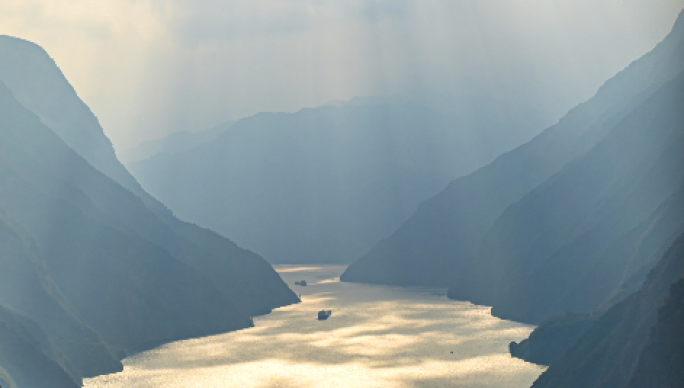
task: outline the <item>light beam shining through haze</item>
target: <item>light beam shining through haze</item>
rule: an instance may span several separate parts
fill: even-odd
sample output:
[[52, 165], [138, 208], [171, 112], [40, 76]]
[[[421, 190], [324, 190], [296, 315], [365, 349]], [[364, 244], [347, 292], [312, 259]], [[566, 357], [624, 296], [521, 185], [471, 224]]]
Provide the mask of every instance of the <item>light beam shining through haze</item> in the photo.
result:
[[292, 111], [338, 99], [369, 95], [424, 95], [448, 91], [467, 95], [482, 94], [539, 106], [559, 117], [569, 108], [591, 96], [603, 82], [646, 52], [666, 35], [684, 4], [684, 0], [434, 0], [418, 1], [396, 0], [229, 0], [71, 0], [1, 0], [0, 5], [0, 32], [30, 40], [45, 48], [98, 117], [118, 150], [180, 130], [198, 130], [263, 111]]

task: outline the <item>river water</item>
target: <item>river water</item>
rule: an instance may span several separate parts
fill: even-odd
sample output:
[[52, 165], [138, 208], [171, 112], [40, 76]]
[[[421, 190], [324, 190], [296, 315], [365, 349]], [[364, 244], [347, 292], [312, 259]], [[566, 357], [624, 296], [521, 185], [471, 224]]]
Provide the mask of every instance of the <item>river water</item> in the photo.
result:
[[[85, 380], [85, 388], [148, 388], [171, 387], [215, 388], [234, 387], [282, 388], [335, 387], [391, 388], [398, 387], [528, 388], [544, 369], [511, 357], [506, 348], [511, 341], [518, 341], [528, 336], [533, 327], [492, 317], [489, 308], [446, 299], [445, 290], [422, 288], [406, 288], [340, 283], [339, 278], [345, 267], [331, 266], [307, 267], [281, 266], [276, 268], [290, 287], [301, 296], [303, 303], [278, 309], [268, 315], [255, 318], [255, 328], [210, 337], [172, 343], [124, 360], [124, 372]], [[333, 310], [332, 316], [326, 321], [317, 321], [317, 312], [322, 309]], [[305, 279], [309, 285], [303, 288], [292, 283]]]

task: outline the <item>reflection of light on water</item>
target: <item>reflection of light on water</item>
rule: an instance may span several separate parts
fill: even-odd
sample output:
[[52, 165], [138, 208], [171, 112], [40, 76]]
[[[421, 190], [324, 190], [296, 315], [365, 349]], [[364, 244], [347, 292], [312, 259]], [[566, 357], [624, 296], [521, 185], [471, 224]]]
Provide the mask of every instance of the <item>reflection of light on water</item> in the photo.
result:
[[[125, 372], [86, 380], [85, 388], [164, 387], [293, 387], [478, 387], [527, 388], [544, 369], [510, 357], [507, 352], [508, 342], [525, 338], [533, 328], [528, 326], [493, 318], [486, 307], [451, 301], [429, 289], [389, 287], [340, 283], [338, 279], [344, 267], [288, 267], [279, 268], [282, 278], [303, 298], [301, 304], [281, 308], [266, 316], [256, 318], [254, 328], [217, 336], [173, 343], [125, 360]], [[327, 321], [316, 320], [316, 313], [323, 308], [333, 310], [333, 316]], [[308, 280], [308, 287], [293, 286], [293, 281]]]
[[324, 284], [335, 283], [339, 282], [339, 278], [335, 278], [337, 279], [326, 279], [312, 284], [316, 285], [319, 284]]
[[325, 267], [321, 267], [301, 266], [280, 266], [282, 267], [278, 268], [278, 272], [282, 274], [284, 273], [303, 272], [308, 272], [321, 271], [325, 269]]

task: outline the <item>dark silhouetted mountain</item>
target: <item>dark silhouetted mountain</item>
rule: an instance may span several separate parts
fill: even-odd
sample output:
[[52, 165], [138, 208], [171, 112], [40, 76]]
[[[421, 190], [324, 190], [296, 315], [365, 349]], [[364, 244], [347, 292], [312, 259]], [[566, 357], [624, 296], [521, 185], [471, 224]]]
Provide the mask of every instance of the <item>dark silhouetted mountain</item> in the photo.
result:
[[81, 377], [116, 372], [124, 368], [107, 347], [102, 339], [76, 319], [48, 273], [45, 263], [32, 239], [24, 232], [20, 226], [8, 219], [4, 212], [0, 210], [0, 286], [0, 304], [38, 323], [64, 359], [55, 359], [75, 380], [80, 382]]
[[36, 323], [0, 305], [0, 381], [5, 380], [11, 387], [22, 388], [74, 388], [83, 386], [79, 380], [74, 380], [62, 367], [56, 360], [60, 358], [56, 350]]
[[658, 312], [658, 320], [650, 332], [649, 339], [640, 357], [637, 367], [633, 373], [626, 388], [671, 388], [684, 386], [684, 329], [684, 279], [681, 279], [671, 287], [670, 295]]
[[[450, 297], [486, 304], [493, 303], [495, 284], [503, 275], [498, 260], [501, 255], [521, 256], [536, 243], [540, 250], [559, 246], [559, 240], [536, 238], [534, 233], [542, 233], [543, 221], [551, 221], [542, 209], [551, 208], [556, 212], [573, 212], [569, 202], [565, 208], [554, 196], [539, 197], [544, 187], [556, 185], [555, 177], [567, 164], [591, 150], [659, 89], [679, 74], [684, 67], [684, 19], [680, 17], [671, 34], [653, 50], [604, 84], [593, 98], [573, 109], [557, 124], [549, 128], [529, 142], [501, 156], [494, 162], [465, 177], [455, 180], [440, 194], [421, 205], [413, 216], [391, 236], [373, 247], [371, 251], [350, 266], [341, 279], [345, 281], [406, 285], [450, 285]], [[539, 316], [531, 316], [526, 311], [520, 314], [525, 320], [539, 322], [551, 316], [552, 309], [542, 306]], [[597, 194], [590, 191], [582, 192], [582, 187], [567, 187], [566, 197], [580, 201], [580, 194]], [[537, 212], [517, 213], [525, 200], [539, 206]], [[520, 243], [514, 251], [506, 252], [498, 248]], [[519, 226], [526, 231], [502, 232], [504, 223], [508, 231]], [[648, 215], [649, 206], [636, 207]], [[593, 224], [577, 225], [585, 231]], [[514, 214], [528, 216], [524, 219], [517, 218]], [[525, 274], [527, 268], [518, 268]], [[560, 226], [553, 232], [560, 233]]]
[[544, 365], [550, 365], [563, 356], [590, 327], [594, 324], [598, 316], [587, 314], [565, 314], [551, 318], [544, 322], [531, 333], [529, 337], [519, 343], [513, 342], [509, 345], [511, 355], [529, 362]]
[[353, 104], [345, 106], [305, 109], [295, 113], [263, 113], [237, 122], [224, 134], [213, 142], [183, 153], [162, 154], [128, 167], [145, 188], [172, 209], [178, 216], [231, 237], [240, 245], [256, 251], [272, 262], [287, 263], [318, 262], [350, 262], [392, 231], [412, 213], [419, 202], [437, 192], [454, 177], [470, 171], [524, 140], [507, 133], [504, 123], [509, 117], [474, 103], [455, 112], [446, 112], [412, 104]]
[[[125, 216], [119, 217], [125, 224], [145, 238], [162, 247], [176, 258], [210, 279], [227, 294], [234, 295], [234, 303], [250, 315], [265, 314], [273, 308], [292, 303], [298, 300], [271, 267], [257, 255], [239, 248], [235, 244], [213, 232], [179, 220], [163, 205], [145, 191], [116, 158], [112, 145], [89, 108], [82, 102], [52, 60], [43, 49], [30, 42], [0, 35], [0, 81], [5, 81], [12, 92], [18, 95], [17, 100], [34, 113], [78, 154], [94, 167], [141, 199], [145, 206], [159, 219], [150, 223], [157, 225], [153, 228]], [[81, 179], [79, 183], [90, 187], [91, 183]], [[150, 220], [154, 219], [146, 210], [144, 213]]]
[[145, 141], [131, 148], [121, 152], [117, 152], [118, 158], [123, 164], [129, 164], [141, 161], [152, 157], [158, 154], [169, 153], [177, 153], [184, 152], [213, 141], [230, 128], [235, 122], [228, 122], [212, 128], [197, 132], [190, 132], [186, 131], [174, 133], [163, 138], [155, 140]]
[[596, 323], [587, 331], [565, 355], [548, 368], [534, 384], [532, 388], [563, 388], [567, 387], [600, 388], [620, 388], [625, 387], [639, 360], [640, 355], [646, 346], [651, 328], [657, 323], [658, 311], [668, 295], [670, 286], [684, 275], [684, 235], [680, 235], [658, 263], [650, 272], [640, 290], [612, 307], [598, 319]]

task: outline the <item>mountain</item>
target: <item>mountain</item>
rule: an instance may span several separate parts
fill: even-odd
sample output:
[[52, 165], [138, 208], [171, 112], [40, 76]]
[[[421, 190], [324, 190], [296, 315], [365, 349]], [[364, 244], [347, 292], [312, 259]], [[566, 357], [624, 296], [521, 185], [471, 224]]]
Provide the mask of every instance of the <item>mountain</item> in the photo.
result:
[[523, 340], [520, 343], [514, 342], [509, 343], [509, 349], [511, 356], [533, 363], [543, 365], [551, 365], [563, 356], [590, 327], [596, 322], [599, 314], [575, 314], [567, 313], [557, 316], [555, 316], [543, 322], [532, 332], [528, 338]]
[[[129, 165], [130, 170], [147, 190], [169, 207], [181, 218], [215, 230], [276, 263], [350, 262], [388, 234], [409, 216], [420, 201], [439, 191], [448, 181], [485, 163], [524, 140], [514, 135], [519, 127], [531, 128], [532, 115], [525, 121], [507, 111], [489, 110], [473, 101], [469, 106], [450, 112], [409, 103], [361, 103], [305, 109], [295, 113], [263, 113], [239, 121], [214, 141], [183, 153], [157, 155], [149, 159]], [[504, 124], [509, 118], [518, 125], [507, 128]], [[516, 110], [515, 115], [525, 116]]]
[[599, 308], [603, 310], [637, 291], [645, 279], [648, 272], [657, 262], [679, 234], [684, 233], [684, 180], [682, 180], [677, 190], [665, 200], [651, 216], [637, 227], [614, 242], [605, 253], [615, 259], [619, 260], [626, 265], [624, 272], [634, 274], [630, 277], [626, 277], [620, 286], [606, 300]]
[[[572, 295], [584, 295], [584, 292], [593, 290], [592, 283], [596, 284], [603, 279], [611, 279], [616, 283], [619, 278], [614, 274], [623, 274], [624, 281], [597, 307], [596, 312], [584, 314], [563, 314], [551, 318], [539, 325], [528, 338], [520, 343], [512, 343], [510, 347], [512, 355], [527, 361], [546, 365], [550, 365], [567, 352], [595, 320], [610, 307], [637, 291], [643, 283], [650, 270], [659, 260], [678, 235], [684, 233], [684, 180], [678, 189], [645, 221], [633, 230], [617, 239], [603, 255], [607, 258], [598, 262], [607, 264], [592, 267], [592, 277], [586, 278], [579, 287], [587, 289]], [[634, 274], [629, 276], [624, 274]]]
[[[251, 326], [251, 317], [299, 300], [270, 265], [257, 255], [212, 232], [176, 219], [171, 212], [143, 190], [119, 162], [97, 121], [68, 84], [47, 54], [37, 46], [18, 39], [2, 37], [0, 41], [0, 80], [10, 80], [11, 88], [0, 82], [0, 207], [8, 241], [24, 241], [14, 245], [7, 243], [8, 256], [1, 259], [9, 270], [0, 276], [6, 283], [0, 286], [0, 302], [35, 321], [63, 357], [62, 369], [77, 382], [79, 378], [121, 370], [119, 359], [165, 342], [229, 331]], [[60, 137], [72, 138], [74, 148], [82, 147], [79, 154]], [[21, 102], [15, 98], [14, 90], [23, 97]], [[90, 139], [88, 144], [80, 143], [83, 137]], [[59, 128], [54, 132], [46, 123]]]
[[233, 301], [215, 286], [161, 247], [138, 233], [142, 229], [170, 240], [177, 237], [165, 228], [143, 205], [137, 197], [100, 173], [78, 156], [33, 114], [13, 99], [10, 91], [3, 84], [0, 88], [0, 188], [0, 204], [11, 218], [17, 221], [33, 236], [44, 255], [46, 269], [79, 318], [101, 336], [119, 356], [128, 355], [172, 339], [216, 333], [250, 326], [251, 322], [246, 314], [238, 309]]
[[122, 365], [99, 336], [79, 321], [73, 314], [68, 304], [57, 288], [47, 271], [45, 262], [32, 238], [17, 224], [8, 218], [0, 208], [0, 265], [3, 269], [0, 273], [0, 306], [4, 306], [34, 322], [40, 322], [41, 330], [63, 357], [55, 361], [77, 382], [84, 376], [92, 376], [122, 370]]
[[[504, 278], [498, 259], [521, 262], [506, 255], [525, 257], [527, 250], [537, 246], [544, 254], [533, 259], [544, 262], [547, 254], [557, 252], [561, 241], [549, 233], [566, 238], [560, 228], [568, 228], [574, 212], [573, 203], [555, 205], [558, 198], [585, 200], [590, 204], [592, 199], [578, 196], [596, 194], [590, 190], [583, 192], [581, 186], [563, 186], [567, 191], [557, 198], [549, 193], [561, 191], [556, 175], [563, 173], [572, 162], [591, 151], [621, 123], [656, 92], [684, 70], [684, 17], [680, 16], [671, 33], [653, 50], [605, 83], [593, 98], [573, 109], [555, 125], [544, 131], [529, 142], [499, 157], [492, 163], [467, 176], [455, 180], [437, 196], [421, 204], [416, 213], [393, 234], [373, 247], [368, 253], [352, 264], [342, 276], [343, 281], [406, 285], [429, 285], [450, 286], [449, 297], [493, 304], [495, 280]], [[554, 308], [545, 305], [537, 312], [501, 311], [518, 319], [538, 323], [553, 315]], [[541, 238], [544, 226], [551, 223], [550, 215], [545, 213], [546, 209], [568, 213], [568, 223], [547, 233], [547, 239]], [[667, 195], [664, 188], [648, 206], [638, 207], [642, 212], [635, 220], [649, 213], [657, 199]], [[588, 218], [577, 229], [588, 230], [599, 222]], [[514, 278], [519, 279], [527, 273], [525, 268], [518, 268], [522, 272]], [[529, 206], [529, 211], [521, 212], [521, 202]], [[509, 252], [504, 249], [519, 243], [514, 251]], [[677, 183], [677, 177], [667, 183]], [[508, 294], [513, 299], [518, 294]], [[622, 229], [614, 233], [630, 231]]]
[[41, 388], [45, 387], [64, 388], [74, 388], [83, 386], [80, 382], [73, 379], [62, 367], [58, 362], [59, 357], [54, 348], [40, 328], [36, 323], [0, 305], [0, 382], [3, 387], [18, 388]]
[[[658, 263], [649, 273], [642, 287], [635, 293], [612, 307], [598, 319], [596, 323], [585, 333], [567, 353], [545, 371], [534, 384], [533, 388], [551, 387], [556, 388], [574, 387], [595, 388], [625, 388], [633, 374], [636, 380], [646, 373], [651, 376], [659, 369], [669, 373], [660, 377], [665, 379], [676, 374], [681, 365], [663, 364], [656, 367], [649, 363], [652, 356], [671, 355], [677, 357], [677, 350], [681, 353], [681, 349], [657, 347], [663, 342], [658, 342], [660, 331], [669, 329], [670, 318], [678, 318], [669, 314], [680, 312], [676, 307], [677, 301], [671, 300], [660, 311], [661, 322], [659, 322], [659, 310], [668, 296], [672, 284], [676, 282], [684, 276], [684, 235], [680, 235]], [[667, 340], [674, 346], [681, 337], [678, 327]], [[673, 288], [673, 295], [678, 295], [678, 286]], [[672, 306], [674, 310], [669, 310], [667, 306]], [[639, 363], [641, 353], [643, 362]], [[649, 346], [649, 334], [652, 341]], [[669, 354], [670, 349], [675, 351]]]
[[163, 138], [155, 140], [145, 141], [133, 147], [117, 153], [119, 160], [125, 164], [130, 164], [150, 158], [158, 154], [169, 153], [178, 153], [190, 150], [204, 144], [212, 142], [232, 126], [235, 122], [228, 122], [215, 127], [197, 132], [193, 132], [185, 131], [174, 133]]
[[98, 120], [89, 108], [79, 97], [62, 73], [52, 58], [39, 46], [21, 39], [0, 35], [0, 79], [12, 92], [17, 101], [37, 115], [43, 123], [52, 130], [72, 149], [94, 167], [136, 194], [142, 195], [143, 191], [140, 186], [117, 159], [112, 145], [100, 125]]
[[293, 303], [298, 300], [271, 267], [258, 256], [240, 248], [231, 241], [213, 232], [179, 220], [163, 205], [143, 189], [116, 157], [114, 150], [95, 116], [79, 97], [54, 62], [42, 48], [24, 40], [0, 35], [0, 81], [5, 82], [20, 103], [37, 115], [41, 122], [52, 130], [71, 148], [91, 165], [139, 198], [147, 209], [144, 213], [152, 219], [151, 211], [165, 233], [158, 233], [142, 224], [133, 222], [134, 218], [125, 219], [128, 225], [153, 242], [164, 247], [178, 259], [210, 279], [227, 294], [236, 295], [235, 302], [244, 311], [253, 316], [266, 313], [274, 308]]
[[671, 288], [670, 294], [658, 313], [658, 318], [649, 335], [649, 339], [641, 354], [636, 368], [633, 372], [629, 382], [626, 388], [664, 388], [684, 386], [684, 344], [684, 334], [681, 329], [684, 325], [684, 279], [680, 279]]
[[[507, 209], [494, 225], [483, 241], [477, 267], [457, 278], [450, 292], [451, 297], [469, 299], [493, 306], [492, 313], [503, 318], [538, 323], [551, 316], [565, 312], [593, 312], [624, 280], [632, 275], [629, 264], [638, 268], [648, 263], [628, 263], [625, 256], [610, 254], [611, 245], [648, 219], [684, 183], [684, 109], [684, 71], [680, 76], [664, 86], [617, 124], [608, 136], [589, 152], [569, 164], [565, 168]], [[675, 231], [666, 229], [665, 240]]]

